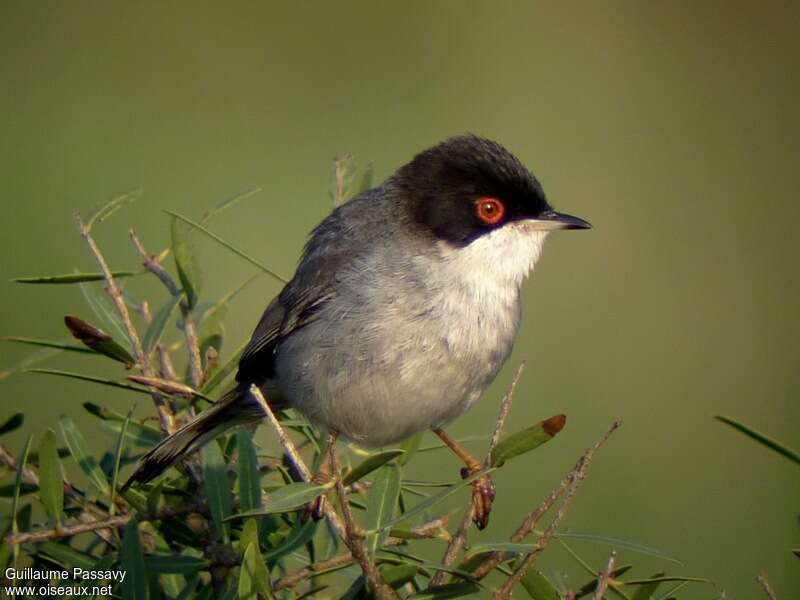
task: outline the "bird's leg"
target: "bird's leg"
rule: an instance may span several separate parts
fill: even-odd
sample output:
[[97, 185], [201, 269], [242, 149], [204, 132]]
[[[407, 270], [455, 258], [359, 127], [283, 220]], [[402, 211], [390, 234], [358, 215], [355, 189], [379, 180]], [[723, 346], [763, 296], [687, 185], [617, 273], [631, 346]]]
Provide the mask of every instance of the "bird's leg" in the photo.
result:
[[[472, 482], [473, 490], [474, 515], [473, 520], [477, 527], [482, 530], [488, 525], [489, 516], [495, 495], [495, 488], [490, 476], [484, 475]], [[436, 428], [432, 430], [467, 466], [461, 470], [462, 478], [466, 478], [484, 469], [483, 463], [474, 456], [465, 448], [441, 428]]]
[[[328, 483], [331, 479], [331, 450], [335, 444], [338, 437], [338, 432], [331, 432], [328, 437], [322, 457], [322, 461], [316, 473], [313, 477], [312, 481], [317, 484], [323, 484]], [[309, 511], [312, 517], [316, 521], [321, 520], [324, 516], [324, 504], [326, 500], [326, 494], [322, 494], [309, 505]]]

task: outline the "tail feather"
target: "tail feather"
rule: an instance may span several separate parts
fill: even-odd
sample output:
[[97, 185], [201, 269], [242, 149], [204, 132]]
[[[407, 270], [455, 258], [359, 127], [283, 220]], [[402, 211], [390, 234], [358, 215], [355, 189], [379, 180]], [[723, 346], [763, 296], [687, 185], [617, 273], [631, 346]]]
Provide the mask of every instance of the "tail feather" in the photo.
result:
[[240, 385], [227, 392], [218, 402], [162, 441], [141, 459], [136, 470], [119, 490], [123, 492], [134, 483], [146, 483], [157, 476], [188, 455], [233, 427], [239, 425], [258, 422], [265, 416], [262, 407], [249, 395], [247, 386]]

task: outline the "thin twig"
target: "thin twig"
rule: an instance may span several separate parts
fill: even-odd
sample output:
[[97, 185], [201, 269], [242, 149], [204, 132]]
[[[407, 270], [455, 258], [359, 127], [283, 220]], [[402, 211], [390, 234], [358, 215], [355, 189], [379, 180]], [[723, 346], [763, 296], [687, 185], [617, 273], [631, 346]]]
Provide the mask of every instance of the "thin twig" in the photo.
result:
[[[468, 537], [468, 531], [473, 521], [475, 513], [475, 503], [474, 496], [470, 495], [470, 500], [458, 529], [449, 542], [441, 562], [446, 568], [453, 564], [466, 545]], [[489, 468], [491, 464], [491, 456], [499, 441], [501, 433], [513, 402], [517, 385], [524, 369], [525, 364], [523, 361], [519, 366], [509, 389], [502, 401], [500, 410], [484, 461], [484, 467]], [[434, 574], [429, 583], [428, 589], [442, 585], [447, 575], [447, 571], [439, 570]]]
[[[312, 480], [312, 474], [303, 460], [293, 442], [280, 424], [260, 390], [257, 386], [251, 384], [249, 391], [260, 405], [277, 436], [280, 444], [290, 462], [299, 475], [302, 480], [307, 482]], [[329, 502], [324, 504], [324, 513], [331, 525], [340, 537], [344, 540], [347, 536], [344, 525], [338, 514], [329, 506]]]
[[158, 278], [168, 290], [172, 296], [182, 296], [179, 305], [184, 323], [183, 329], [189, 354], [189, 362], [190, 378], [192, 387], [199, 389], [203, 381], [202, 362], [199, 349], [199, 340], [196, 327], [194, 323], [192, 314], [185, 296], [170, 274], [158, 263], [154, 255], [149, 254], [132, 228], [129, 232], [131, 240], [142, 258], [144, 267]]
[[506, 581], [493, 595], [493, 600], [504, 600], [510, 597], [513, 588], [522, 578], [530, 567], [535, 562], [554, 536], [561, 522], [566, 515], [576, 492], [586, 475], [595, 451], [601, 447], [610, 436], [620, 425], [620, 421], [615, 421], [603, 437], [592, 447], [587, 450], [561, 485], [566, 483], [563, 502], [552, 521], [539, 539], [535, 549], [524, 557], [512, 574]]
[[[84, 521], [78, 524], [61, 527], [6, 535], [5, 540], [10, 544], [20, 544], [74, 536], [81, 533], [92, 532], [99, 533], [103, 530], [117, 529], [124, 526], [134, 517], [133, 512], [99, 519], [95, 519], [87, 515]], [[138, 521], [160, 520], [166, 518], [195, 512], [204, 513], [209, 512], [204, 507], [196, 503], [188, 503], [179, 505], [167, 506], [154, 514], [141, 513], [135, 516]]]
[[[104, 257], [100, 251], [90, 232], [90, 227], [83, 222], [80, 216], [76, 214], [75, 218], [80, 232], [98, 263], [106, 281], [106, 290], [114, 302], [123, 323], [137, 362], [144, 375], [150, 377], [155, 375], [148, 358], [144, 351], [137, 331], [131, 320], [127, 306], [119, 288], [110, 270]], [[162, 395], [154, 391], [151, 395], [154, 401], [162, 428], [166, 433], [171, 434], [174, 429], [173, 417]]]
[[[283, 589], [291, 588], [306, 580], [335, 569], [340, 568], [355, 562], [353, 555], [348, 551], [325, 560], [314, 563], [286, 575], [274, 582], [272, 586], [273, 591], [279, 591]], [[426, 539], [438, 537], [440, 530], [445, 524], [440, 517], [411, 530], [411, 533], [420, 539]], [[407, 543], [408, 539], [389, 537], [384, 544], [383, 548], [398, 546]]]
[[777, 600], [777, 596], [771, 586], [767, 576], [766, 571], [762, 571], [756, 578], [757, 582], [760, 584], [764, 591], [771, 600]]
[[603, 599], [608, 588], [609, 583], [613, 576], [617, 555], [616, 550], [612, 550], [605, 570], [600, 572], [596, 591], [594, 596], [594, 600], [601, 600]]
[[381, 600], [394, 600], [398, 598], [397, 594], [388, 586], [374, 563], [366, 553], [361, 542], [362, 535], [355, 521], [349, 502], [347, 492], [343, 483], [341, 469], [335, 449], [335, 436], [328, 448], [332, 472], [335, 479], [337, 492], [342, 511], [346, 534], [344, 541], [352, 555], [359, 564], [369, 587], [375, 597]]

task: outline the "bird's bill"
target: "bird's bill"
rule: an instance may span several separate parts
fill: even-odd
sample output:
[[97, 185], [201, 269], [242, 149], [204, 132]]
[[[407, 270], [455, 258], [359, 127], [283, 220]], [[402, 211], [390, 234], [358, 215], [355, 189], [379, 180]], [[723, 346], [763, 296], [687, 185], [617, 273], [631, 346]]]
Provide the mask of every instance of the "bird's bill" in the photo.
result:
[[539, 215], [534, 219], [526, 221], [532, 229], [545, 231], [567, 229], [589, 229], [592, 227], [590, 223], [580, 218], [570, 215], [553, 211], [548, 211]]

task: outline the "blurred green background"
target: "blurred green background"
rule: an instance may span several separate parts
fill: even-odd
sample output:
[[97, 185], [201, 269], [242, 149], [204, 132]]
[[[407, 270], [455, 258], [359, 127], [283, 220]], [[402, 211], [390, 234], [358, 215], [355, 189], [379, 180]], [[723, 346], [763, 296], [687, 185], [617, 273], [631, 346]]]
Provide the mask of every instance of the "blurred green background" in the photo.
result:
[[[593, 232], [554, 234], [525, 293], [524, 326], [512, 359], [484, 400], [452, 427], [458, 435], [486, 433], [518, 361], [529, 362], [510, 421], [512, 429], [559, 412], [569, 415], [565, 433], [527, 460], [514, 461], [497, 476], [496, 532], [510, 531], [617, 417], [625, 424], [596, 460], [566, 522], [571, 528], [638, 540], [680, 557], [686, 566], [670, 570], [713, 578], [720, 587], [683, 590], [680, 597], [711, 598], [723, 587], [733, 599], [759, 596], [755, 575], [766, 568], [780, 598], [798, 597], [800, 568], [788, 549], [800, 546], [800, 481], [796, 466], [711, 419], [721, 412], [799, 446], [800, 272], [796, 265], [800, 156], [800, 9], [792, 2], [401, 3], [189, 3], [4, 2], [0, 6], [0, 180], [2, 184], [0, 334], [64, 339], [62, 317], [67, 311], [92, 319], [77, 287], [12, 285], [11, 276], [96, 269], [72, 222], [73, 210], [84, 213], [113, 196], [141, 185], [145, 196], [98, 228], [97, 238], [116, 268], [135, 268], [138, 259], [126, 236], [133, 226], [152, 251], [168, 245], [167, 207], [197, 217], [208, 207], [237, 192], [260, 185], [265, 192], [216, 218], [211, 228], [284, 274], [291, 274], [308, 231], [331, 209], [328, 188], [332, 156], [351, 151], [383, 178], [421, 149], [466, 130], [499, 140], [535, 170], [555, 207], [591, 220]], [[26, 428], [5, 440], [17, 452], [26, 433], [54, 426], [59, 412], [73, 415], [99, 448], [109, 442], [79, 405], [90, 398], [126, 412], [131, 396], [33, 375], [16, 375], [0, 382], [3, 415], [25, 409]], [[207, 299], [216, 299], [254, 271], [247, 263], [198, 237]], [[278, 286], [264, 277], [238, 298], [227, 315], [228, 351], [243, 342]], [[429, 453], [415, 461], [416, 477], [456, 475], [457, 459]], [[45, 365], [103, 372], [106, 363], [58, 357]], [[543, 567], [577, 573], [560, 549], [545, 553]], [[0, 367], [12, 366], [31, 350], [3, 343]], [[130, 285], [158, 306], [164, 297], [154, 283], [142, 280]], [[580, 546], [600, 567], [608, 549]], [[658, 562], [622, 554], [654, 571]]]

